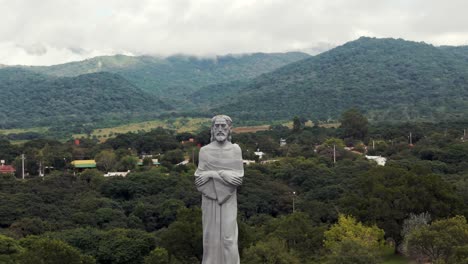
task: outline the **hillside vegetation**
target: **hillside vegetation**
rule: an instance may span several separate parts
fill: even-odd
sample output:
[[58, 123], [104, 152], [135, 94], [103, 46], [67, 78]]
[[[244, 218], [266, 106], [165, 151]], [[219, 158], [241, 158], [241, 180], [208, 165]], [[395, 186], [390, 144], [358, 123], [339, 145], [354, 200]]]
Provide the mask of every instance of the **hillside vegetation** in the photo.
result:
[[[468, 137], [460, 139], [468, 123], [420, 123], [361, 125], [367, 121], [360, 113], [350, 110], [343, 113], [340, 128], [309, 127], [295, 118], [292, 129], [279, 125], [254, 133], [233, 134], [233, 141], [241, 147], [243, 159], [258, 161], [246, 166], [243, 183], [237, 192], [239, 239], [239, 252], [242, 264], [274, 263], [279, 264], [356, 263], [374, 264], [407, 263], [437, 263], [454, 264], [467, 263], [468, 222]], [[0, 174], [0, 263], [44, 263], [147, 264], [151, 263], [184, 264], [200, 263], [203, 255], [201, 197], [194, 184], [194, 175], [199, 151], [198, 144], [204, 145], [210, 142], [209, 128], [205, 128], [196, 133], [178, 133], [160, 128], [145, 132], [121, 134], [102, 143], [90, 138], [62, 142], [54, 140], [36, 139], [15, 146], [0, 136], [0, 157], [8, 164], [16, 167], [16, 174]], [[94, 159], [98, 168], [85, 170], [74, 169], [70, 160]], [[388, 158], [384, 167], [364, 157], [366, 145], [368, 155]], [[129, 171], [126, 177], [103, 177], [108, 171]], [[26, 176], [22, 179], [22, 156], [23, 152], [26, 158], [24, 164]], [[414, 144], [409, 147], [407, 136], [411, 130]], [[261, 159], [254, 154], [258, 148], [265, 153]], [[154, 166], [152, 158], [157, 158], [161, 165]], [[286, 139], [287, 145], [279, 146], [280, 139]], [[188, 158], [190, 162], [185, 165], [176, 165]], [[142, 165], [137, 164], [143, 153]], [[344, 145], [355, 148], [350, 152]]]
[[96, 73], [70, 77], [57, 78], [35, 73], [17, 68], [5, 68], [0, 70], [0, 91], [3, 101], [0, 105], [0, 128], [42, 126], [49, 126], [59, 124], [65, 124], [102, 122], [114, 119], [123, 120], [149, 115], [156, 116], [160, 111], [172, 108], [155, 96], [143, 91], [118, 75], [109, 73]]
[[[464, 48], [444, 47], [440, 48], [426, 44], [393, 39], [361, 38], [317, 56], [293, 63], [267, 74], [262, 75], [246, 83], [232, 83], [224, 84], [228, 98], [222, 101], [210, 100], [213, 89], [217, 88], [216, 92], [223, 91], [219, 86], [205, 88], [195, 94], [200, 104], [213, 103], [212, 112], [224, 112], [243, 119], [271, 120], [288, 118], [297, 115], [324, 120], [330, 118], [336, 118], [340, 112], [351, 107], [363, 109], [371, 120], [427, 120], [456, 119], [468, 115], [468, 58]], [[216, 107], [217, 102], [222, 103], [222, 106]]]
[[[180, 117], [209, 117], [215, 114], [223, 113], [231, 115], [244, 125], [257, 125], [263, 122], [280, 123], [295, 116], [316, 121], [336, 120], [341, 112], [352, 107], [361, 109], [371, 121], [431, 121], [462, 120], [468, 115], [468, 47], [435, 47], [431, 45], [397, 39], [377, 39], [364, 37], [313, 57], [302, 53], [264, 54], [260, 53], [240, 56], [220, 56], [213, 59], [203, 59], [185, 56], [173, 56], [164, 59], [150, 56], [134, 57], [120, 55], [94, 58], [84, 61], [46, 67], [0, 68], [0, 92], [3, 98], [7, 98], [0, 107], [0, 128], [11, 128], [41, 126], [66, 128], [73, 133], [88, 133], [91, 129], [120, 125], [126, 123]], [[88, 127], [85, 132], [82, 128], [73, 128], [84, 124]]]
[[45, 67], [28, 67], [30, 70], [55, 76], [76, 76], [82, 74], [105, 71], [119, 74], [137, 86], [145, 90], [164, 97], [175, 99], [184, 94], [195, 90], [201, 87], [213, 84], [252, 78], [290, 63], [309, 57], [306, 53], [291, 52], [289, 53], [259, 53], [239, 55], [216, 56], [212, 58], [199, 58], [191, 56], [178, 55], [165, 58], [148, 56], [140, 56], [136, 57], [120, 55], [96, 57], [88, 60]]

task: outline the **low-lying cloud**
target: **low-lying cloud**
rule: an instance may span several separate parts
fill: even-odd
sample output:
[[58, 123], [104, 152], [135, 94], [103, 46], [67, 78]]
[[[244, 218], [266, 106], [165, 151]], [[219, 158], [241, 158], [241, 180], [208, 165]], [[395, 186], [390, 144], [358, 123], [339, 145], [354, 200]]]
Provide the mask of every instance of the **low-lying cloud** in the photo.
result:
[[138, 55], [144, 54], [165, 56], [179, 53], [206, 56], [217, 54], [262, 52], [307, 51], [314, 54], [355, 39], [362, 35], [378, 37], [390, 37], [427, 42], [436, 45], [468, 45], [468, 20], [464, 13], [468, 8], [468, 2], [460, 0], [446, 1], [414, 0], [410, 1], [338, 0], [268, 0], [262, 1], [240, 0], [141, 0], [137, 1], [115, 0], [94, 1], [90, 0], [69, 1], [53, 0], [34, 1], [20, 0], [12, 1], [0, 0], [2, 22], [0, 26], [0, 64], [50, 65], [88, 58], [93, 56], [110, 55], [118, 53]]

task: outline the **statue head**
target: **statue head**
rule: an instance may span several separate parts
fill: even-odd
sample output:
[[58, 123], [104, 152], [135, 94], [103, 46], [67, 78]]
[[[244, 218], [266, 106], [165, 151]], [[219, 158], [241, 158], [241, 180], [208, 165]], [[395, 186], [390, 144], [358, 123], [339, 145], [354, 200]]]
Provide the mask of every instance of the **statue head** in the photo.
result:
[[231, 136], [232, 120], [229, 116], [225, 115], [218, 115], [212, 118], [211, 135], [211, 142], [216, 141], [221, 143], [226, 141], [226, 140], [230, 142], [231, 140]]

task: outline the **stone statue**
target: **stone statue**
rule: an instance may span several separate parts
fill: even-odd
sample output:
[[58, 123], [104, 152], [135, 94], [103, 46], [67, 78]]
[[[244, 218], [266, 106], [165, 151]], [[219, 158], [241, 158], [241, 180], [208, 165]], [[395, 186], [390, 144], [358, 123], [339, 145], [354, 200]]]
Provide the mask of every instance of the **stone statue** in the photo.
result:
[[199, 155], [199, 163], [198, 168], [195, 173], [195, 184], [197, 188], [202, 194], [202, 213], [203, 235], [203, 259], [202, 264], [239, 264], [237, 213], [237, 199], [236, 190], [242, 183], [244, 173], [241, 149], [238, 145], [231, 143], [231, 134], [232, 122], [231, 118], [225, 115], [218, 115], [212, 118], [211, 137], [211, 143], [201, 148]]

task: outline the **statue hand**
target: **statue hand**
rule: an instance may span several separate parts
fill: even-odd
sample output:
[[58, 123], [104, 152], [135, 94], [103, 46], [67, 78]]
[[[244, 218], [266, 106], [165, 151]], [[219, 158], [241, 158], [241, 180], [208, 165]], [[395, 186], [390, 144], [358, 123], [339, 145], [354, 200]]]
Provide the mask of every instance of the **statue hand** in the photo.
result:
[[211, 178], [205, 175], [202, 176], [197, 176], [195, 179], [195, 184], [196, 186], [200, 186], [206, 183], [206, 182]]
[[214, 171], [208, 171], [207, 174], [209, 178], [220, 178], [220, 172]]

